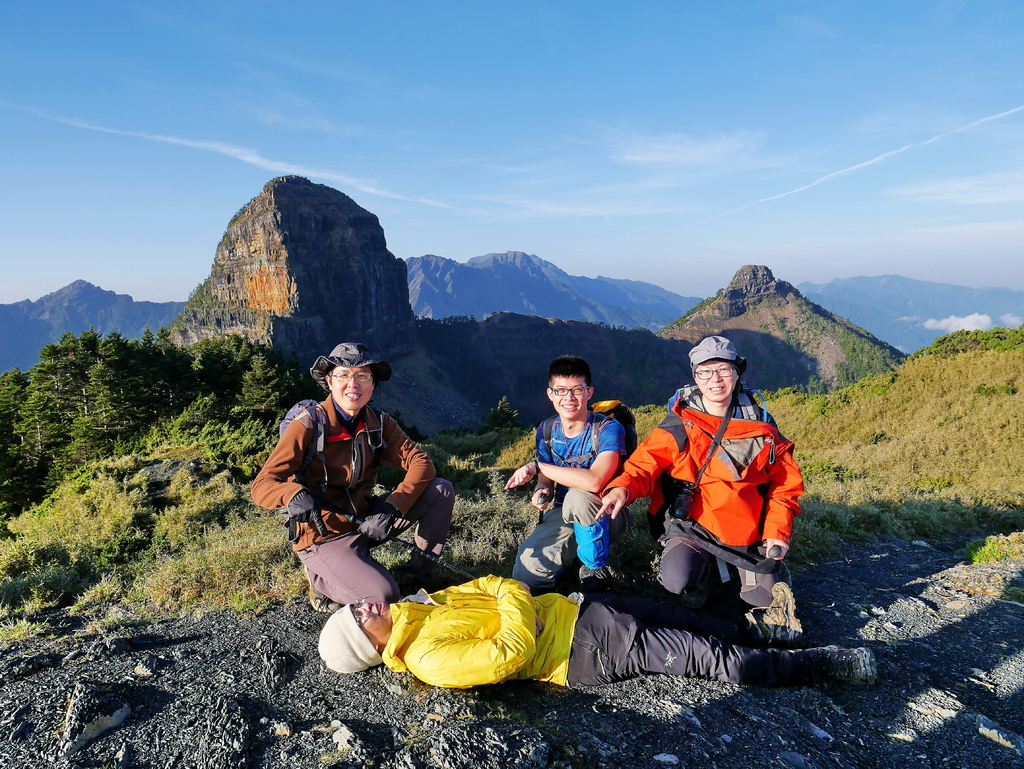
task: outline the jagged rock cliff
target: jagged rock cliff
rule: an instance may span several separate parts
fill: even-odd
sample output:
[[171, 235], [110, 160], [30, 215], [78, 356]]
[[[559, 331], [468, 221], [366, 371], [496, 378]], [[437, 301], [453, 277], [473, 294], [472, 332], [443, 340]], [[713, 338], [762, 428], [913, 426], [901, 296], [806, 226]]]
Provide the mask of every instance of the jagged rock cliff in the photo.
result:
[[901, 352], [848, 321], [809, 301], [790, 283], [776, 279], [768, 267], [747, 265], [737, 271], [728, 286], [700, 304], [665, 328], [660, 336], [695, 343], [705, 336], [720, 334], [732, 339], [754, 369], [770, 373], [769, 381], [760, 378], [754, 383], [773, 388], [791, 385], [808, 386], [808, 371], [812, 379], [810, 389], [828, 389], [853, 383], [866, 375], [893, 369], [905, 358]]
[[273, 178], [230, 222], [217, 249], [210, 277], [193, 293], [172, 329], [176, 342], [183, 344], [233, 332], [297, 355], [303, 365], [339, 342], [356, 338], [392, 356], [407, 349], [414, 331], [405, 264], [389, 252], [379, 219], [339, 191], [298, 176]]

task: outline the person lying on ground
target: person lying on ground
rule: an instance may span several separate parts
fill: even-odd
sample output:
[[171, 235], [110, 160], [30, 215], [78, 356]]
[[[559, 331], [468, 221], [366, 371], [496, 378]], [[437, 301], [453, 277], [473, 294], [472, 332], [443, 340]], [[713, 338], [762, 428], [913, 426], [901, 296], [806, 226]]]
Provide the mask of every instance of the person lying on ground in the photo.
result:
[[708, 678], [734, 683], [767, 686], [802, 685], [832, 680], [854, 683], [875, 683], [878, 664], [869, 648], [843, 649], [834, 646], [796, 650], [766, 648], [762, 628], [744, 618], [731, 623], [682, 606], [676, 602], [657, 602], [605, 594], [587, 596], [580, 601], [554, 593], [532, 596], [526, 586], [516, 580], [487, 576], [429, 595], [424, 593], [399, 603], [363, 603], [344, 607], [329, 618], [319, 637], [319, 653], [330, 670], [350, 674], [382, 663], [395, 672], [409, 672], [427, 684], [458, 689], [524, 678], [571, 686], [597, 685], [655, 673]]
[[[512, 575], [538, 593], [553, 590], [557, 578], [579, 558], [581, 588], [586, 592], [606, 590], [611, 580], [607, 567], [610, 545], [625, 531], [627, 515], [596, 517], [602, 501], [598, 494], [612, 477], [626, 455], [624, 428], [617, 420], [588, 410], [588, 403], [593, 394], [590, 367], [582, 357], [565, 355], [553, 360], [548, 368], [547, 395], [557, 415], [540, 423], [536, 431], [536, 458], [516, 470], [506, 484], [505, 489], [517, 488], [533, 479], [536, 483], [530, 504], [541, 513], [540, 521], [518, 550]], [[545, 436], [545, 424], [549, 424], [550, 436]]]
[[[392, 602], [406, 592], [428, 583], [435, 561], [416, 552], [391, 575], [370, 553], [374, 546], [414, 526], [415, 548], [439, 556], [447, 538], [455, 499], [452, 484], [437, 476], [429, 455], [407, 436], [392, 416], [368, 405], [378, 385], [391, 378], [392, 368], [386, 360], [377, 359], [362, 343], [341, 343], [327, 356], [319, 356], [309, 373], [330, 395], [314, 410], [305, 410], [287, 426], [276, 446], [252, 484], [251, 492], [254, 503], [268, 509], [286, 508], [292, 543], [310, 583], [310, 600], [315, 610], [328, 612], [358, 600]], [[390, 494], [373, 496], [379, 464], [403, 469], [406, 476]], [[318, 426], [327, 426], [321, 453], [304, 463]]]

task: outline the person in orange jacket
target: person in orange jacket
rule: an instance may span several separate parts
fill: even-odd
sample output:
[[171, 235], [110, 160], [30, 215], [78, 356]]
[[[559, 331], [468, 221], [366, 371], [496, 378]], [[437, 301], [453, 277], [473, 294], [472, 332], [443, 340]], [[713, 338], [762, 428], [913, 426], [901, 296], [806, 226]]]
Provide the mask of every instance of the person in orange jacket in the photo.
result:
[[[733, 564], [740, 576], [740, 598], [755, 608], [753, 615], [775, 639], [795, 643], [801, 633], [784, 559], [789, 550], [793, 518], [799, 513], [799, 497], [805, 492], [802, 477], [793, 455], [793, 443], [782, 436], [773, 420], [739, 381], [747, 363], [729, 339], [714, 335], [699, 342], [688, 354], [696, 385], [682, 388], [671, 401], [668, 416], [637, 449], [605, 490], [600, 515], [616, 516], [632, 499], [651, 497], [649, 524], [664, 547], [659, 572], [660, 583], [684, 604], [698, 609], [706, 599], [705, 576], [713, 559]], [[716, 446], [715, 437], [725, 420], [725, 429]]]

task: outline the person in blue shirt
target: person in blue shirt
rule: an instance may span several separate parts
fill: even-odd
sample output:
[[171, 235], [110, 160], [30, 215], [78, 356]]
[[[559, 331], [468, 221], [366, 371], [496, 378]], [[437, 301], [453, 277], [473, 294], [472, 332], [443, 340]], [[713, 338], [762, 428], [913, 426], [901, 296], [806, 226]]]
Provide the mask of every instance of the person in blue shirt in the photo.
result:
[[[589, 411], [588, 404], [593, 394], [590, 367], [583, 358], [565, 355], [555, 359], [549, 366], [547, 394], [556, 412], [555, 416], [538, 425], [536, 436], [537, 457], [516, 470], [505, 486], [507, 490], [535, 480], [536, 486], [530, 504], [541, 513], [540, 522], [518, 550], [512, 577], [524, 583], [535, 593], [552, 591], [557, 578], [578, 559], [582, 563], [579, 576], [583, 592], [606, 590], [611, 582], [611, 573], [607, 566], [610, 544], [626, 529], [627, 513], [597, 519], [602, 503], [599, 493], [615, 474], [626, 455], [624, 427], [616, 419]], [[545, 438], [545, 422], [550, 426], [550, 439]]]

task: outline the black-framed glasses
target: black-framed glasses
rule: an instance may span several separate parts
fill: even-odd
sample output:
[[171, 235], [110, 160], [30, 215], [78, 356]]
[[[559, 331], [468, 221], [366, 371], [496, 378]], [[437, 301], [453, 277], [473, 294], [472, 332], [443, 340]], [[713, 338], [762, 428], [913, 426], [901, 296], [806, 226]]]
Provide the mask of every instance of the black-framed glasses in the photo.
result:
[[720, 368], [700, 370], [695, 371], [695, 378], [700, 381], [707, 381], [712, 379], [716, 374], [723, 379], [729, 379], [737, 374], [736, 370], [730, 366]]
[[363, 621], [364, 611], [366, 604], [366, 598], [361, 598], [354, 602], [351, 609], [353, 615], [359, 627], [363, 628]]
[[559, 387], [549, 388], [550, 392], [558, 397], [564, 397], [571, 393], [577, 397], [581, 397], [589, 388], [584, 386], [577, 386], [570, 388], [562, 386], [564, 387]]
[[352, 379], [363, 384], [372, 380], [372, 373], [366, 372], [356, 372], [352, 373], [343, 371], [342, 372], [332, 373], [328, 375], [335, 380], [343, 381]]

